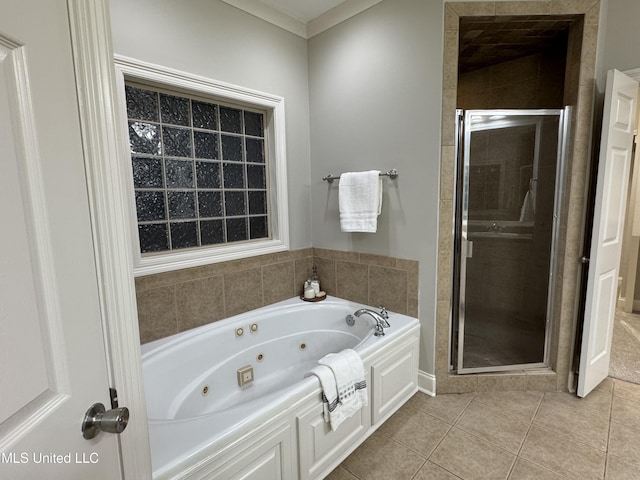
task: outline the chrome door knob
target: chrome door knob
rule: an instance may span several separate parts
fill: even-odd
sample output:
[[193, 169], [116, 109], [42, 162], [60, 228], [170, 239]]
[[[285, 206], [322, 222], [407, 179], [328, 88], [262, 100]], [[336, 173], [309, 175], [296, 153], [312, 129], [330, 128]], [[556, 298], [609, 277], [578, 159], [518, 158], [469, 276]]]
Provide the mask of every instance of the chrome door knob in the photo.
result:
[[86, 439], [92, 439], [101, 431], [112, 433], [121, 433], [127, 427], [129, 416], [129, 410], [125, 407], [117, 408], [106, 411], [103, 403], [95, 403], [87, 410], [82, 426], [83, 437]]

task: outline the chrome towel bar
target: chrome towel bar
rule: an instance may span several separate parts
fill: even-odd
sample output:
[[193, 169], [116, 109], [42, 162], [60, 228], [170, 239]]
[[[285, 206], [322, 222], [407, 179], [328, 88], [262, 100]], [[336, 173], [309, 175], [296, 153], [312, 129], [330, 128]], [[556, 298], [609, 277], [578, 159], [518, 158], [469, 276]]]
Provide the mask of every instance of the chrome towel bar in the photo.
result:
[[[380, 172], [379, 176], [387, 176], [391, 178], [391, 179], [395, 179], [398, 175], [398, 171], [396, 169], [392, 169], [386, 172]], [[330, 174], [322, 178], [323, 179], [321, 180], [326, 181], [332, 184], [334, 180], [339, 179], [341, 175], [333, 176], [335, 175]]]

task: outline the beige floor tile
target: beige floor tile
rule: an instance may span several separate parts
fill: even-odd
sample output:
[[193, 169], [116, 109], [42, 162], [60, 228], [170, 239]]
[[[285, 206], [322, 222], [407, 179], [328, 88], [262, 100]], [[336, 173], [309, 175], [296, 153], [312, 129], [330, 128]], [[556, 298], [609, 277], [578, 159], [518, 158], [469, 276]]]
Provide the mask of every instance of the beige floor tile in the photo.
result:
[[550, 430], [541, 427], [534, 424], [531, 428], [520, 453], [521, 457], [565, 476], [570, 479], [583, 480], [591, 479], [598, 480], [603, 479], [605, 463], [605, 453], [593, 447], [577, 442], [573, 438], [558, 434]]
[[445, 394], [434, 397], [418, 392], [410, 399], [407, 405], [412, 408], [432, 415], [449, 424], [453, 424], [460, 415], [473, 399], [475, 395], [474, 393], [460, 394]]
[[640, 476], [640, 465], [631, 463], [613, 455], [607, 455], [607, 463], [606, 467], [605, 480], [637, 480]]
[[636, 426], [640, 431], [640, 400], [629, 398], [625, 396], [615, 396], [614, 398], [611, 416], [611, 420], [617, 422]]
[[640, 402], [640, 385], [627, 382], [619, 380], [615, 380], [614, 397], [618, 396], [631, 399]]
[[541, 404], [541, 410], [545, 405], [560, 406], [564, 406], [581, 415], [588, 415], [604, 417], [608, 417], [610, 413], [612, 402], [612, 395], [605, 391], [595, 390], [584, 398], [577, 397], [576, 395], [566, 392], [547, 392], [544, 397]]
[[343, 462], [343, 467], [361, 480], [411, 480], [425, 462], [426, 458], [421, 456], [383, 435], [376, 432], [370, 437]]
[[349, 472], [341, 465], [340, 465], [329, 474], [324, 480], [359, 480]]
[[450, 431], [431, 456], [430, 460], [441, 467], [465, 480], [495, 480], [506, 479], [516, 458], [514, 455], [490, 443], [454, 427]]
[[451, 427], [450, 425], [426, 413], [414, 409], [410, 407], [405, 406], [398, 411], [387, 421], [380, 427], [379, 431], [426, 458], [429, 456], [444, 437]]
[[640, 339], [637, 334], [640, 332], [640, 315], [632, 313], [626, 313], [620, 310], [616, 310], [614, 320], [609, 373], [611, 377], [636, 383], [640, 383]]
[[431, 462], [427, 462], [418, 473], [413, 480], [459, 480], [460, 478], [437, 465]]
[[544, 395], [544, 392], [530, 391], [507, 391], [505, 392], [482, 392], [477, 394], [475, 401], [494, 406], [500, 409], [505, 413], [517, 415], [521, 415], [527, 419], [532, 420], [537, 410]]
[[612, 377], [608, 377], [600, 383], [595, 389], [596, 391], [600, 391], [606, 393], [611, 393], [614, 387], [615, 381]]
[[519, 457], [516, 461], [515, 465], [509, 477], [509, 480], [563, 480], [567, 478], [560, 475]]
[[[346, 460], [328, 476], [328, 480], [474, 480], [478, 479], [541, 480], [640, 480], [640, 386], [618, 380], [606, 381], [584, 399], [565, 393], [522, 392], [518, 391], [439, 395], [433, 398], [419, 392]], [[514, 456], [520, 444], [519, 457]]]
[[611, 423], [608, 453], [616, 456], [633, 463], [640, 464], [640, 430], [637, 426], [619, 423], [613, 420]]
[[478, 402], [474, 400], [457, 421], [455, 426], [460, 429], [484, 439], [514, 454], [518, 453], [530, 426], [530, 422], [521, 416], [504, 414], [499, 408]]
[[534, 424], [574, 438], [581, 442], [604, 451], [607, 449], [609, 429], [609, 415], [603, 415], [587, 414], [585, 408], [580, 406], [575, 401], [567, 401], [554, 398], [550, 401], [545, 397], [534, 419]]

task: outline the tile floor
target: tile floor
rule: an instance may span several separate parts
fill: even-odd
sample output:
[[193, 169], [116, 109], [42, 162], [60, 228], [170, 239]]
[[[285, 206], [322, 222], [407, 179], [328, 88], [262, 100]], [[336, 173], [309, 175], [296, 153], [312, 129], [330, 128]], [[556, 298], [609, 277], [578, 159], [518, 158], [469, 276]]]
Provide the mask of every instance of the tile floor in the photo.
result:
[[640, 386], [609, 378], [583, 400], [569, 393], [518, 391], [439, 395], [433, 398], [419, 392], [328, 476], [326, 480], [504, 480], [559, 480], [564, 479], [587, 480], [591, 479], [622, 480], [640, 479]]
[[614, 325], [609, 373], [610, 376], [619, 379], [640, 384], [640, 314], [636, 313], [626, 313], [616, 309]]

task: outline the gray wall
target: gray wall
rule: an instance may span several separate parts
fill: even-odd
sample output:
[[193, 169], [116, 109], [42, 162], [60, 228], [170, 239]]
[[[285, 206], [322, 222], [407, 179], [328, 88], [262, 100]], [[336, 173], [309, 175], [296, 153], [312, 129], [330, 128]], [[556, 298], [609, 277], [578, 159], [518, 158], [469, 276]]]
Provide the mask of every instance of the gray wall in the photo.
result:
[[309, 183], [310, 158], [309, 153], [309, 121], [307, 41], [217, 0], [191, 0], [187, 1], [165, 0], [110, 0], [114, 53], [280, 96], [285, 97], [290, 235], [292, 250], [312, 246], [311, 233]]
[[638, 33], [638, 22], [640, 18], [640, 2], [636, 0], [604, 0], [603, 5], [602, 23], [599, 65], [598, 80], [606, 79], [606, 72], [610, 69], [615, 68], [621, 71], [640, 68], [640, 50], [638, 44], [640, 37]]
[[[434, 373], [435, 294], [436, 284], [442, 64], [443, 2], [416, 0], [386, 0], [362, 13], [310, 39], [309, 44], [310, 107], [311, 119], [311, 177], [313, 246], [413, 259], [420, 261], [420, 316], [423, 340], [420, 358], [420, 370]], [[397, 167], [400, 176], [395, 180], [383, 179], [383, 206], [376, 234], [341, 233], [339, 223], [337, 181], [331, 186], [320, 179], [329, 173], [375, 169], [386, 170]]]
[[[438, 1], [406, 0], [387, 0], [307, 41], [219, 1], [199, 0], [180, 2], [173, 0], [110, 0], [114, 51], [119, 54], [285, 97], [286, 109], [291, 239], [292, 250], [311, 246], [420, 260], [420, 317], [424, 328], [420, 369], [434, 373], [433, 355], [437, 249], [441, 83], [442, 67], [443, 3]], [[328, 172], [398, 168], [400, 175], [397, 180], [384, 179], [384, 205], [377, 234], [345, 234], [340, 232], [337, 197], [337, 182], [331, 187], [320, 179]]]

